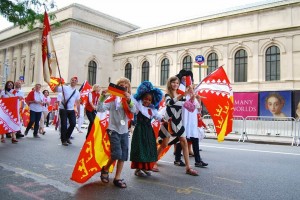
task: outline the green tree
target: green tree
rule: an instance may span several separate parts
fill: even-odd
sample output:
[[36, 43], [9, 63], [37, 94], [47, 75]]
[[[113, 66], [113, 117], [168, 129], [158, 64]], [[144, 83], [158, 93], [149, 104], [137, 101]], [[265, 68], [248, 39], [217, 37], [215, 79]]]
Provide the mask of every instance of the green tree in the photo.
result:
[[[19, 26], [22, 28], [26, 25], [29, 29], [33, 29], [34, 25], [39, 21], [42, 22], [43, 20], [44, 13], [45, 9], [52, 9], [56, 7], [55, 2], [52, 0], [0, 0], [0, 14], [10, 22], [14, 24], [14, 26]], [[52, 14], [49, 14], [50, 20], [53, 20], [56, 16]]]

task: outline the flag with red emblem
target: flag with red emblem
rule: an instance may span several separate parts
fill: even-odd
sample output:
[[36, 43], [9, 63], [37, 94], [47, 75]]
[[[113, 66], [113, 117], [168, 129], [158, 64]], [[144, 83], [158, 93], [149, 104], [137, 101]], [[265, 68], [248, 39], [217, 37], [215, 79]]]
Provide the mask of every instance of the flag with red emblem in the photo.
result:
[[29, 123], [30, 119], [30, 110], [28, 105], [26, 105], [22, 111], [21, 114], [21, 116], [24, 128], [25, 127], [27, 127]]
[[12, 97], [8, 98], [0, 98], [0, 134], [4, 134], [14, 132], [16, 132], [20, 130], [19, 121], [19, 108], [18, 97]]
[[[110, 157], [110, 144], [108, 135], [106, 132], [108, 125], [108, 117], [106, 113], [101, 121], [98, 115], [96, 116], [92, 127], [88, 137], [83, 145], [76, 163], [74, 167], [72, 175], [70, 179], [78, 183], [84, 183], [89, 179], [96, 173], [101, 171], [102, 167], [106, 164]], [[111, 173], [113, 170], [114, 164], [112, 165], [109, 170]]]
[[79, 90], [80, 94], [80, 98], [81, 98], [84, 104], [86, 104], [86, 103], [88, 100], [88, 93], [92, 91], [92, 87], [88, 82], [86, 79], [81, 86]]
[[195, 90], [200, 96], [205, 97], [201, 99], [210, 114], [215, 126], [217, 134], [217, 138], [219, 142], [224, 141], [225, 136], [232, 131], [233, 115], [233, 94], [231, 85], [229, 80], [222, 66], [221, 66], [205, 78], [203, 80], [196, 88]]

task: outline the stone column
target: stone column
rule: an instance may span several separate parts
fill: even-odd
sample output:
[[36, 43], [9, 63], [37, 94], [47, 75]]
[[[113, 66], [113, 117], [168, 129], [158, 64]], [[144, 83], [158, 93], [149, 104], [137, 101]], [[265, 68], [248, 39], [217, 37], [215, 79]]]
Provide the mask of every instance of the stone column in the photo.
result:
[[36, 39], [35, 42], [36, 46], [35, 50], [36, 48], [35, 55], [35, 83], [39, 83], [43, 85], [44, 85], [43, 76], [42, 59], [41, 45], [41, 41], [40, 39]]
[[14, 75], [13, 66], [13, 47], [9, 47], [7, 50], [6, 59], [8, 67], [8, 70], [6, 76], [6, 78], [7, 76], [6, 81], [11, 80], [13, 80]]
[[15, 75], [16, 79], [15, 81], [19, 80], [19, 78], [21, 74], [20, 75], [21, 67], [21, 45], [17, 45], [16, 47], [15, 45], [15, 53], [17, 54], [15, 54], [17, 58], [16, 61], [16, 71], [15, 69], [16, 74]]
[[27, 42], [25, 45], [25, 50], [26, 54], [25, 52], [26, 57], [25, 66], [25, 71], [24, 75], [25, 73], [24, 81], [25, 85], [30, 85], [31, 83], [30, 74], [29, 76], [30, 63], [31, 47], [31, 42]]

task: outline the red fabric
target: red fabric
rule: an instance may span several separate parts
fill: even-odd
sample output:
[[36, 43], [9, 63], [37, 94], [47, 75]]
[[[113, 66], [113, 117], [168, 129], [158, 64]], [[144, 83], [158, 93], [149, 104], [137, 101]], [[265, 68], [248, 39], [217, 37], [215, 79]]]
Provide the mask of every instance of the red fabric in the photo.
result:
[[32, 92], [31, 90], [25, 99], [26, 104], [29, 105], [31, 104], [28, 102], [34, 101], [34, 90], [32, 90]]
[[63, 78], [51, 77], [50, 78], [50, 82], [48, 84], [50, 88], [53, 92], [57, 92], [55, 91], [54, 91], [57, 86], [61, 84], [64, 84], [65, 82]]
[[9, 98], [0, 98], [0, 134], [4, 134], [18, 131], [20, 130], [19, 121], [19, 112], [18, 97], [11, 97]]
[[148, 109], [148, 113], [151, 117], [152, 116], [152, 112], [151, 109]]
[[[92, 92], [88, 95], [92, 95], [92, 101], [94, 105], [97, 105], [98, 99], [99, 101], [100, 94], [95, 92], [95, 91]], [[85, 107], [87, 111], [88, 110], [90, 112], [92, 112], [94, 109], [90, 103], [88, 99], [88, 96], [87, 99]]]
[[131, 162], [131, 169], [141, 169], [148, 170], [152, 170], [153, 166], [157, 163], [155, 162]]
[[199, 129], [201, 127], [207, 128], [205, 123], [203, 121], [200, 114], [198, 112], [197, 116], [198, 120], [198, 125]]
[[183, 96], [184, 92], [185, 94], [186, 88], [183, 84], [180, 84], [178, 89], [177, 92], [178, 94], [182, 94]]
[[[124, 111], [128, 119], [131, 119], [129, 120], [133, 119], [134, 116], [132, 112], [131, 114], [131, 112], [128, 105], [127, 100], [124, 98], [121, 99], [121, 100]], [[112, 95], [110, 98], [105, 101], [105, 103], [108, 103], [114, 101], [116, 98], [116, 96]]]
[[191, 76], [186, 76], [186, 87], [190, 86], [192, 83], [192, 81]]
[[80, 92], [80, 97], [83, 102], [83, 104], [89, 103], [88, 102], [88, 95], [92, 90], [92, 86], [87, 82], [89, 81], [84, 81], [84, 82], [79, 90]]

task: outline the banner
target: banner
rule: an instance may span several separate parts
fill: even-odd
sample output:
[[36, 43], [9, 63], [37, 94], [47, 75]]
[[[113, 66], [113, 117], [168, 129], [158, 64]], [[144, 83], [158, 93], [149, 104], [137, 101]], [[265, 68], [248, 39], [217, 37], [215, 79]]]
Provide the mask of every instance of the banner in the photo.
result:
[[19, 105], [18, 100], [19, 102], [19, 97], [11, 97], [9, 98], [0, 98], [0, 134], [4, 134], [14, 132], [20, 131], [19, 118]]
[[256, 92], [235, 92], [234, 94], [233, 92], [234, 100], [234, 111], [233, 115], [236, 116], [241, 116], [245, 118], [248, 116], [257, 116], [258, 114], [258, 93]]

